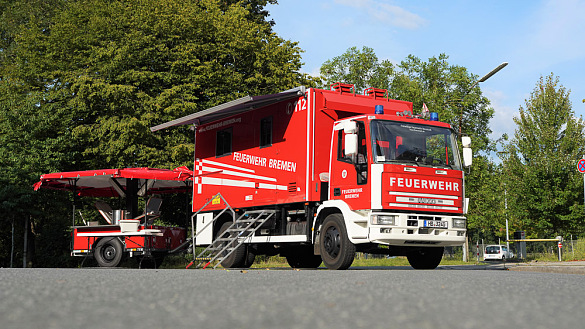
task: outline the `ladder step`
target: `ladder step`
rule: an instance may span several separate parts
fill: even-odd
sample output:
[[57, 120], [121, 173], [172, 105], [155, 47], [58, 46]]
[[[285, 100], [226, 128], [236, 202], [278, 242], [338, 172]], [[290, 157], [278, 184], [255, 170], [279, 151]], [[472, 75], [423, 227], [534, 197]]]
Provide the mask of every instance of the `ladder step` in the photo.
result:
[[[253, 236], [255, 232], [259, 230], [265, 222], [276, 214], [276, 211], [272, 210], [255, 210], [253, 211], [249, 211], [235, 220], [224, 232], [229, 233], [230, 237], [219, 237], [213, 240], [212, 244], [199, 254], [196, 258], [196, 260], [204, 260], [199, 266], [206, 264], [203, 268], [208, 266], [212, 262], [216, 262], [215, 268], [227, 257], [243, 244], [247, 239]], [[207, 253], [207, 257], [202, 256]]]
[[226, 232], [240, 232], [251, 231], [254, 229], [252, 228], [245, 229], [241, 228], [235, 228], [233, 229], [227, 229]]

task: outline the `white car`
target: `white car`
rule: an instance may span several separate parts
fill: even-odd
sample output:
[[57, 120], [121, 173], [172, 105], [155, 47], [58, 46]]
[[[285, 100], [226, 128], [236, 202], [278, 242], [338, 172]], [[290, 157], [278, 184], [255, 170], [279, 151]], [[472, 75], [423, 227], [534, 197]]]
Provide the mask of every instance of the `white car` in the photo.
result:
[[495, 260], [501, 260], [510, 259], [514, 257], [514, 254], [510, 251], [509, 251], [505, 245], [487, 245], [484, 251], [484, 255], [483, 257], [484, 261]]

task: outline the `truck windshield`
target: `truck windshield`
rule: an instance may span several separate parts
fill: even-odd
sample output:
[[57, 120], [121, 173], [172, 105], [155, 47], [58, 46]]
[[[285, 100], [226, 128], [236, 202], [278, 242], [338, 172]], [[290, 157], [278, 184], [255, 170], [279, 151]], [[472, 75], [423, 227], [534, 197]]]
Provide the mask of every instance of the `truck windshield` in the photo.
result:
[[455, 138], [450, 129], [439, 127], [409, 123], [380, 120], [373, 120], [371, 124], [371, 129], [373, 148], [373, 157], [375, 162], [380, 163], [392, 162], [405, 163], [411, 163], [425, 166], [442, 167], [461, 170], [459, 157], [455, 147]]

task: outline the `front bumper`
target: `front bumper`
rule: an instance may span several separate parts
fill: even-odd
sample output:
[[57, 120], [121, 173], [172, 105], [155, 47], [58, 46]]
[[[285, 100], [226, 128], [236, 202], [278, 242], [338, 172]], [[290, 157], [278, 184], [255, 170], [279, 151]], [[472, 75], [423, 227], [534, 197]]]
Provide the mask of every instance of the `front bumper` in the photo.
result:
[[[395, 221], [394, 225], [380, 225], [368, 223], [369, 229], [369, 241], [375, 243], [388, 245], [409, 246], [460, 246], [465, 243], [466, 232], [466, 228], [458, 228], [454, 227], [455, 220], [463, 220], [466, 218], [459, 216], [431, 215], [421, 214], [408, 214], [398, 213], [392, 214], [384, 213], [384, 215], [390, 215], [395, 216]], [[425, 227], [425, 221], [437, 221], [446, 222], [446, 227], [441, 228], [429, 227]]]

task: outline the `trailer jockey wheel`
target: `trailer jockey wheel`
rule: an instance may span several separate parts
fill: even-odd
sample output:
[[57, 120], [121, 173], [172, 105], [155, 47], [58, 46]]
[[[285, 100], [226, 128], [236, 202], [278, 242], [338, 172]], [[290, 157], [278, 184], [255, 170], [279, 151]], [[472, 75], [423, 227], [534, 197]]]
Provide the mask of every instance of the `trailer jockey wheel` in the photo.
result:
[[444, 251], [444, 247], [422, 247], [407, 254], [407, 258], [411, 266], [415, 269], [434, 269], [440, 264]]
[[322, 259], [327, 268], [337, 270], [341, 270], [349, 268], [354, 260], [356, 249], [354, 244], [349, 240], [343, 218], [342, 214], [332, 214], [326, 217], [321, 229], [319, 244], [320, 244], [321, 256]]
[[107, 238], [103, 238], [99, 240], [95, 248], [94, 255], [95, 258], [100, 267], [114, 267], [118, 266], [122, 258], [123, 254], [123, 248], [122, 244], [118, 238], [114, 237], [109, 237]]

